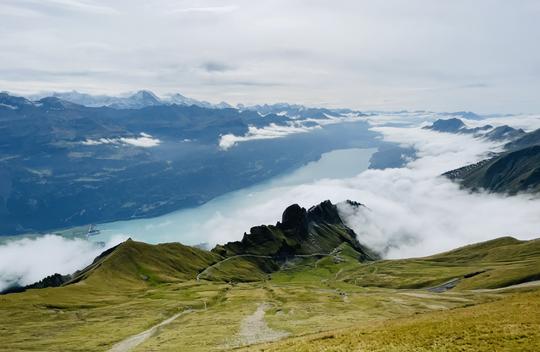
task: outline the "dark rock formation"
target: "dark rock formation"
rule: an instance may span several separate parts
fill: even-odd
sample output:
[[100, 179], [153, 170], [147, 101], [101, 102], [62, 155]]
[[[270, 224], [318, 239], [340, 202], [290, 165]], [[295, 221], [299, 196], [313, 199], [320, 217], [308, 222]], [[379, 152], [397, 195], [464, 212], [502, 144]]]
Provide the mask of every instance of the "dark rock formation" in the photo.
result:
[[[268, 256], [278, 258], [286, 258], [297, 255], [328, 254], [341, 245], [346, 243], [359, 253], [359, 260], [371, 260], [379, 258], [372, 251], [359, 243], [353, 230], [346, 226], [340, 217], [337, 206], [327, 200], [307, 210], [296, 204], [290, 206], [284, 211], [281, 222], [278, 222], [275, 226], [269, 225], [258, 226], [251, 229], [249, 234], [245, 234], [242, 240], [216, 246], [212, 251], [225, 257], [248, 254], [253, 255]], [[358, 206], [364, 206], [359, 203], [350, 201], [349, 205]]]
[[63, 275], [56, 273], [55, 274], [48, 276], [41, 280], [35, 283], [29, 285], [23, 286], [13, 286], [6, 289], [0, 292], [0, 294], [4, 294], [24, 292], [28, 289], [38, 289], [50, 287], [58, 287], [69, 281], [73, 277], [70, 275]]

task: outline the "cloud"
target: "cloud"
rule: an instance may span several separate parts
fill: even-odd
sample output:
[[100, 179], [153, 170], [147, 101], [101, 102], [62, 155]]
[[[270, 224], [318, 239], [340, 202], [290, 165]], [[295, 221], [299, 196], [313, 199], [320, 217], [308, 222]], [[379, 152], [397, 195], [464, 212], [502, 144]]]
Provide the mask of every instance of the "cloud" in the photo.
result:
[[127, 238], [119, 237], [113, 238], [104, 246], [82, 239], [69, 239], [55, 235], [47, 235], [35, 238], [26, 238], [18, 240], [10, 240], [0, 246], [0, 291], [15, 284], [26, 285], [36, 282], [53, 273], [70, 274], [82, 268], [91, 263], [93, 259], [103, 251], [121, 242]]
[[130, 137], [108, 138], [101, 138], [96, 140], [88, 139], [82, 142], [83, 145], [90, 146], [102, 145], [107, 144], [124, 145], [128, 145], [145, 148], [149, 148], [158, 146], [161, 142], [159, 139], [155, 138], [148, 134], [144, 133], [140, 133], [140, 137]]
[[340, 116], [336, 116], [326, 115], [326, 118], [310, 118], [294, 121], [285, 126], [272, 123], [262, 128], [258, 128], [253, 126], [248, 126], [248, 132], [242, 136], [237, 136], [233, 134], [220, 135], [219, 146], [222, 150], [227, 150], [239, 143], [255, 140], [283, 138], [293, 134], [310, 132], [323, 126], [328, 125], [363, 120], [367, 119], [363, 116], [355, 113], [351, 113]]
[[171, 11], [174, 13], [219, 13], [217, 14], [231, 12], [236, 10], [238, 8], [235, 6], [213, 6], [209, 7], [195, 7], [179, 8]]
[[206, 71], [211, 73], [216, 72], [224, 72], [229, 71], [234, 69], [233, 67], [223, 63], [215, 61], [210, 61], [202, 64], [201, 67]]
[[303, 133], [309, 132], [316, 128], [320, 128], [319, 126], [307, 127], [300, 125], [300, 124], [284, 126], [271, 123], [271, 124], [262, 128], [258, 128], [250, 125], [246, 134], [242, 136], [237, 136], [233, 134], [227, 134], [220, 136], [219, 147], [223, 150], [227, 150], [239, 143], [256, 140], [282, 138], [292, 134]]
[[122, 138], [120, 138], [120, 142], [131, 145], [139, 147], [149, 148], [150, 147], [154, 147], [159, 145], [161, 141], [160, 140], [148, 135], [143, 136], [131, 138], [126, 137]]
[[41, 14], [35, 10], [23, 8], [16, 5], [12, 6], [8, 4], [0, 4], [0, 14], [3, 16], [9, 16], [25, 18], [35, 18], [41, 16]]
[[74, 0], [50, 0], [46, 1], [34, 0], [19, 0], [13, 3], [23, 8], [21, 9], [27, 8], [28, 11], [45, 12], [48, 14], [58, 14], [57, 10], [74, 11], [83, 13], [104, 15], [105, 14], [117, 14], [118, 11], [109, 6], [90, 1]]

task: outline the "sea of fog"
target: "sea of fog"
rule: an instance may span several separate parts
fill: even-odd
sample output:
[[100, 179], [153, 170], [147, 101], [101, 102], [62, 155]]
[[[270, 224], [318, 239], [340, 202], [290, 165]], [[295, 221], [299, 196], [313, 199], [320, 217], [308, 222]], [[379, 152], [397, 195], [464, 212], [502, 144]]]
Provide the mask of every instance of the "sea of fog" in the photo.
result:
[[[275, 177], [265, 182], [220, 196], [199, 207], [184, 209], [160, 216], [151, 218], [112, 222], [98, 225], [101, 234], [91, 237], [92, 241], [108, 242], [112, 238], [122, 236], [149, 243], [178, 242], [191, 245], [203, 243], [215, 244], [213, 239], [216, 229], [212, 227], [212, 220], [230, 217], [242, 209], [249, 209], [250, 205], [256, 205], [274, 197], [281, 192], [285, 192], [292, 186], [312, 183], [325, 179], [340, 179], [352, 177], [367, 169], [369, 165], [369, 159], [376, 149], [372, 148], [363, 149], [359, 148], [351, 148], [331, 151], [323, 154], [319, 160], [311, 162], [289, 173]], [[248, 232], [251, 226], [261, 225], [256, 218], [251, 222], [247, 219], [246, 228], [241, 231], [223, 228], [219, 237], [234, 240], [241, 239], [244, 231]], [[267, 211], [266, 223], [274, 223], [279, 220], [284, 209], [278, 208]]]

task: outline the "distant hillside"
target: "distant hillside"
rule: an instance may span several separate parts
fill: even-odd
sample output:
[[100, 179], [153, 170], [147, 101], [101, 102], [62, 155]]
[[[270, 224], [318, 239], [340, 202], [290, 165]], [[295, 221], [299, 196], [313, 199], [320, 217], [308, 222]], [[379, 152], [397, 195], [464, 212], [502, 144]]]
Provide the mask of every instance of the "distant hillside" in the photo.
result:
[[515, 150], [521, 149], [537, 145], [540, 145], [540, 129], [536, 130], [525, 134], [519, 138], [505, 145], [505, 149], [510, 151]]
[[483, 189], [492, 192], [497, 192], [513, 194], [520, 192], [540, 192], [540, 145], [535, 145], [530, 147], [502, 154], [490, 159], [484, 160], [478, 163], [447, 172], [443, 175], [449, 178], [457, 181], [465, 187], [474, 190], [479, 190]]
[[404, 147], [389, 144], [391, 145], [383, 145], [378, 148], [377, 152], [373, 153], [370, 159], [370, 163], [369, 168], [373, 169], [400, 168], [406, 165], [410, 161], [416, 159], [416, 152], [415, 148], [411, 147]]
[[506, 125], [495, 127], [491, 125], [485, 125], [480, 127], [470, 128], [461, 120], [457, 118], [451, 118], [447, 119], [438, 119], [431, 125], [423, 128], [439, 132], [461, 134], [470, 134], [478, 138], [483, 138], [494, 141], [505, 141], [518, 139], [526, 134], [524, 130], [520, 129], [516, 129]]

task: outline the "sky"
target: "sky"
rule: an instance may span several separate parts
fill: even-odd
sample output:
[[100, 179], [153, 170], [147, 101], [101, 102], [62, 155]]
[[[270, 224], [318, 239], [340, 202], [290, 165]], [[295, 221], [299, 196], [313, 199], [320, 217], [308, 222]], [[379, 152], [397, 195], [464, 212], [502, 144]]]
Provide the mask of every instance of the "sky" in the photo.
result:
[[217, 102], [253, 104], [285, 101], [315, 106], [344, 107], [367, 110], [423, 109], [437, 111], [469, 110], [484, 113], [540, 113], [540, 28], [537, 20], [540, 16], [540, 2], [536, 0], [509, 1], [505, 0], [395, 0], [379, 1], [357, 0], [257, 0], [185, 1], [159, 0], [148, 1], [116, 0], [0, 0], [0, 90], [24, 94], [46, 91], [78, 90], [83, 92], [114, 94], [148, 88], [160, 95], [177, 92], [194, 98]]

